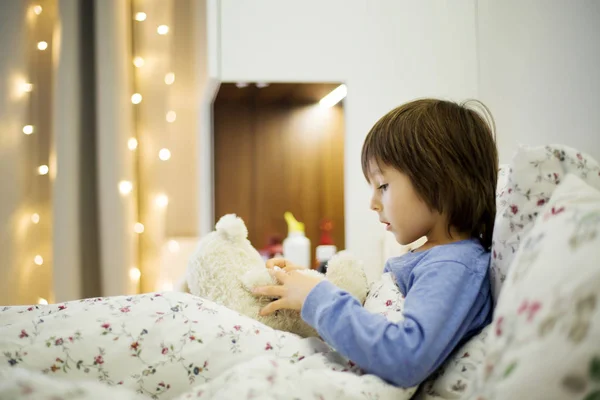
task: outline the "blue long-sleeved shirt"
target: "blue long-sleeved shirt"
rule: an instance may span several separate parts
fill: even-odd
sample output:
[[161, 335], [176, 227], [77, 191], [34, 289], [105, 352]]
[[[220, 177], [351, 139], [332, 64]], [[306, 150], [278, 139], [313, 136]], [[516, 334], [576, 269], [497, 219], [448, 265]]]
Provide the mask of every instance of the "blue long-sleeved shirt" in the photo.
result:
[[472, 239], [434, 247], [425, 251], [409, 253], [387, 261], [384, 272], [391, 272], [405, 299], [403, 314], [405, 320], [392, 324], [384, 315], [370, 313], [352, 296], [327, 281], [320, 282], [309, 294], [302, 309], [302, 319], [315, 328], [327, 343], [367, 372], [378, 376], [400, 387], [410, 387], [420, 383], [436, 370], [457, 346], [480, 330], [491, 321], [492, 305], [488, 272], [490, 255], [476, 239]]

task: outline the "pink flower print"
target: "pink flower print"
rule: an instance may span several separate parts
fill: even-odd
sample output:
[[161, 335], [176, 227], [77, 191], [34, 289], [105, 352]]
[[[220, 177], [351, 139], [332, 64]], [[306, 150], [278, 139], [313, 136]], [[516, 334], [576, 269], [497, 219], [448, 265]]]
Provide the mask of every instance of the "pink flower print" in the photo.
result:
[[461, 358], [469, 358], [470, 356], [471, 355], [467, 352], [465, 352]]
[[578, 154], [576, 155], [579, 160], [583, 160], [583, 158], [581, 154], [580, 153], [576, 153]]
[[192, 335], [188, 338], [192, 341], [195, 341], [196, 340], [195, 336]]
[[19, 333], [19, 338], [23, 339], [24, 338], [29, 337], [29, 336], [25, 329], [22, 329], [20, 335]]
[[545, 204], [546, 200], [544, 199], [539, 199], [537, 203], [538, 208], [539, 206], [543, 206]]
[[509, 194], [513, 193], [512, 192], [512, 188], [509, 188], [508, 191]]
[[163, 347], [161, 352], [164, 356], [165, 355], [168, 353], [168, 349], [167, 347]]
[[138, 349], [139, 345], [140, 344], [136, 341], [137, 342], [133, 342], [130, 346], [131, 349], [136, 350]]
[[26, 310], [29, 311], [35, 310], [34, 309], [34, 307], [30, 307]]
[[387, 300], [385, 304], [388, 308], [389, 307], [392, 305], [392, 300]]
[[260, 334], [260, 330], [256, 329], [258, 330], [255, 330], [255, 334], [257, 335]]
[[59, 346], [63, 344], [64, 342], [62, 338], [59, 338], [55, 340], [55, 346]]
[[120, 381], [116, 384], [119, 385], [123, 385], [123, 381]]
[[236, 331], [240, 331], [241, 327], [240, 325], [235, 325], [234, 328]]
[[522, 315], [523, 313], [527, 312], [527, 322], [531, 322], [537, 313], [541, 308], [541, 303], [537, 301], [529, 303], [527, 300], [524, 300], [520, 306], [517, 311], [518, 315]]
[[100, 365], [104, 363], [103, 357], [100, 355], [99, 355], [95, 357], [94, 362], [95, 365]]
[[109, 329], [110, 328], [110, 324], [109, 323], [105, 323], [100, 326], [105, 329]]
[[527, 321], [530, 322], [531, 322], [537, 313], [541, 308], [541, 303], [539, 302], [532, 302], [529, 307]]
[[496, 250], [493, 250], [493, 258], [496, 259], [497, 257], [497, 255]]
[[158, 293], [153, 296], [155, 297], [161, 297], [161, 294], [158, 294]]
[[524, 300], [519, 307], [517, 311], [518, 315], [520, 315], [528, 309], [528, 301], [526, 300]]
[[503, 332], [502, 327], [504, 319], [503, 315], [502, 317], [501, 315], [497, 320], [496, 324], [496, 328], [495, 333], [496, 331], [496, 336], [501, 336]]
[[550, 217], [558, 215], [565, 211], [565, 207], [564, 206], [559, 208], [553, 207], [552, 207], [550, 211], [544, 216], [544, 220], [548, 220]]
[[511, 205], [510, 208], [511, 208], [511, 212], [516, 215], [518, 213], [519, 209], [517, 205]]
[[271, 342], [267, 342], [265, 349], [265, 350], [269, 351], [267, 350], [272, 350], [273, 348], [271, 344], [269, 343]]
[[123, 307], [119, 310], [123, 313], [129, 313], [130, 311], [130, 306], [125, 306], [127, 307]]
[[73, 337], [69, 337], [68, 339], [71, 343], [75, 340], [74, 339]]
[[61, 305], [58, 307], [59, 311], [61, 310], [65, 310], [67, 307], [65, 305]]

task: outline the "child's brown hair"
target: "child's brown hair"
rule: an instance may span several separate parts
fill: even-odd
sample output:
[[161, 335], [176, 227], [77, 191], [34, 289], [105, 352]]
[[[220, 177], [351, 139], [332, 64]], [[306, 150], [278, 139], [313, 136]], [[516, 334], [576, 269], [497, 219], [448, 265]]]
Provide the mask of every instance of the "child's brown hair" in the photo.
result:
[[[470, 233], [472, 237], [478, 238], [486, 249], [490, 249], [496, 209], [495, 194], [498, 170], [498, 157], [495, 139], [495, 126], [489, 110], [479, 101], [471, 100], [461, 104], [437, 99], [422, 99], [405, 104], [391, 111], [380, 119], [370, 131], [365, 140], [362, 151], [362, 166], [365, 177], [370, 182], [370, 162], [392, 167], [407, 175], [421, 199], [432, 209], [445, 214], [448, 218], [449, 228], [453, 227], [463, 233]], [[482, 113], [475, 111], [471, 106], [480, 108]]]

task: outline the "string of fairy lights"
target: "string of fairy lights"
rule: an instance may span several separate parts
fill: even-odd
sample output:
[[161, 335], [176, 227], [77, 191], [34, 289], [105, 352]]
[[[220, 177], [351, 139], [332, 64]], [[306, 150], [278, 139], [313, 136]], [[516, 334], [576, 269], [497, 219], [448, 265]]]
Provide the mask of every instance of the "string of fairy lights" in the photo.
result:
[[[155, 210], [160, 210], [164, 213], [169, 203], [169, 196], [163, 191], [154, 194], [153, 199], [149, 205], [146, 199], [140, 192], [139, 184], [140, 180], [140, 165], [143, 161], [138, 151], [141, 144], [140, 127], [140, 112], [134, 109], [135, 121], [135, 134], [127, 140], [127, 146], [130, 151], [138, 153], [135, 158], [137, 165], [137, 173], [138, 190], [134, 195], [138, 195], [138, 220], [133, 223], [133, 231], [135, 235], [149, 234], [146, 227], [154, 225], [149, 222], [143, 219], [156, 218]], [[138, 82], [148, 76], [141, 71], [147, 68], [156, 68], [158, 63], [151, 63], [146, 60], [143, 48], [138, 49], [136, 45], [138, 41], [136, 37], [139, 31], [148, 32], [148, 27], [140, 28], [139, 24], [149, 24], [148, 12], [143, 8], [148, 2], [140, 1], [134, 1], [133, 26], [132, 32], [133, 38], [133, 54], [132, 63], [134, 67], [134, 82]], [[140, 239], [138, 243], [138, 262], [146, 261], [143, 269], [139, 265], [130, 267], [129, 277], [139, 293], [139, 283], [142, 276], [142, 270], [150, 267], [148, 259], [142, 256], [143, 248], [143, 243], [155, 243], [150, 240], [144, 242]], [[165, 62], [157, 66], [165, 69], [161, 71], [153, 71], [161, 74], [164, 85], [164, 95], [168, 99], [168, 88], [175, 83], [175, 73], [170, 70], [169, 62]], [[161, 131], [169, 133], [177, 118], [176, 111], [167, 106], [164, 121], [166, 125]], [[156, 24], [155, 34], [157, 39], [170, 40], [170, 27], [165, 23]], [[134, 83], [134, 91], [130, 98], [134, 107], [143, 107], [144, 93], [138, 89]], [[135, 191], [134, 182], [124, 180], [119, 183], [119, 190], [122, 195], [130, 195]], [[171, 150], [166, 146], [160, 146], [156, 156], [160, 162], [168, 162], [172, 156]], [[169, 251], [176, 253], [179, 249], [179, 244], [172, 239], [168, 244]], [[170, 54], [162, 54], [166, 61], [170, 60]], [[148, 207], [154, 207], [152, 211], [148, 213]], [[166, 15], [161, 15], [161, 19], [166, 19]], [[153, 38], [147, 42], [153, 42]], [[158, 232], [153, 233], [160, 236]], [[139, 85], [142, 89], [144, 85]], [[156, 51], [155, 47], [152, 51]]]
[[[135, 220], [131, 221], [137, 255], [133, 258], [135, 264], [130, 266], [128, 275], [136, 293], [140, 291], [139, 283], [145, 267], [140, 265], [143, 259], [141, 255], [142, 251], [140, 244], [142, 234], [149, 234], [149, 228], [153, 223], [145, 223], [144, 216], [158, 210], [165, 212], [169, 204], [169, 198], [166, 192], [160, 191], [152, 195], [152, 200], [144, 202], [140, 187], [140, 156], [139, 151], [142, 138], [140, 134], [140, 112], [135, 109], [143, 106], [144, 96], [144, 90], [137, 90], [135, 83], [131, 95], [131, 102], [134, 109], [134, 127], [131, 136], [127, 138], [125, 144], [128, 150], [133, 153], [132, 158], [134, 164], [133, 175], [118, 182], [118, 190], [121, 196], [128, 197], [133, 203], [138, 205], [134, 214]], [[156, 63], [148, 62], [144, 54], [137, 52], [134, 45], [132, 59], [135, 82], [147, 76], [140, 73], [144, 68], [156, 68]], [[37, 82], [33, 81], [35, 71], [29, 70], [30, 77], [20, 80], [19, 89], [23, 96], [28, 96], [31, 110], [35, 105]], [[144, 10], [145, 0], [132, 0], [132, 5], [136, 10], [132, 15], [134, 28], [132, 32], [135, 41], [136, 24], [149, 24], [148, 10]], [[175, 73], [171, 70], [169, 62], [159, 64], [163, 70], [154, 72], [162, 74], [162, 82], [165, 95], [175, 81]], [[166, 139], [177, 119], [177, 112], [167, 104], [164, 113], [164, 120], [165, 126], [157, 130], [167, 132]], [[39, 121], [30, 118], [22, 127], [22, 134], [29, 137], [34, 137], [44, 131], [39, 125]], [[158, 142], [162, 141], [163, 145], [158, 147], [155, 155], [160, 163], [167, 162], [174, 156], [168, 146], [164, 144], [168, 141], [158, 138]], [[53, 174], [51, 161], [42, 162], [36, 168], [35, 175], [47, 178]], [[32, 4], [29, 9], [29, 19], [33, 19], [37, 22], [44, 17], [44, 8], [39, 4]], [[155, 35], [166, 40], [170, 40], [171, 31], [168, 24], [162, 23], [155, 26]], [[39, 224], [46, 217], [41, 209], [34, 209], [28, 217], [28, 222], [34, 226]], [[32, 262], [37, 268], [48, 263], [42, 248], [37, 252], [32, 254]], [[46, 40], [35, 41], [35, 52], [51, 52], [51, 43]], [[168, 252], [176, 253], [181, 248], [176, 240], [168, 240], [167, 245]], [[39, 304], [49, 304], [46, 298], [41, 297], [37, 299]], [[161, 284], [160, 289], [167, 289], [171, 286], [169, 282]], [[160, 54], [166, 61], [170, 61], [170, 54]], [[149, 213], [140, 212], [140, 202], [147, 212], [153, 206]], [[36, 159], [42, 160], [49, 157], [35, 155]], [[164, 18], [161, 14], [157, 19]], [[156, 246], [162, 246], [161, 242]]]
[[[39, 108], [44, 106], [40, 100], [37, 90], [38, 83], [34, 79], [39, 78], [37, 69], [40, 60], [37, 54], [34, 53], [33, 62], [29, 61], [29, 66], [27, 71], [28, 76], [24, 78], [18, 83], [20, 92], [22, 96], [27, 96], [30, 111], [27, 116], [26, 124], [22, 128], [22, 133], [28, 137], [36, 137], [44, 131], [40, 124]], [[44, 233], [40, 225], [43, 216], [40, 205], [40, 200], [37, 195], [37, 189], [40, 185], [34, 183], [32, 186], [31, 200], [34, 207], [28, 218], [34, 230], [33, 234], [38, 240], [30, 240], [36, 244], [38, 249], [32, 256], [31, 262], [37, 267], [42, 267], [47, 263], [46, 254], [43, 254], [44, 249], [39, 240]], [[27, 18], [33, 28], [32, 35], [35, 39], [37, 35], [36, 26], [40, 24], [40, 19], [44, 17], [44, 8], [39, 4], [33, 4], [29, 7]], [[39, 154], [40, 144], [40, 138], [34, 142], [30, 141], [28, 147], [34, 149], [33, 154], [33, 158], [37, 161], [48, 157]], [[37, 166], [35, 174], [41, 177], [45, 177], [49, 175], [50, 169], [47, 162]], [[35, 42], [35, 52], [48, 52], [50, 46], [47, 41], [42, 40]], [[48, 299], [39, 296], [38, 301], [39, 304], [48, 304]]]

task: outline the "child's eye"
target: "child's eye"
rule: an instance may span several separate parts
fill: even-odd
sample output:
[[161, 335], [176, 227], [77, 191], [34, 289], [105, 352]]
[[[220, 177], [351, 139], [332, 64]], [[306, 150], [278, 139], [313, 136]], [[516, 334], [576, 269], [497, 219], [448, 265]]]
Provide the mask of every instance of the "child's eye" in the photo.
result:
[[389, 184], [383, 184], [379, 186], [378, 189], [378, 190], [385, 191], [387, 189], [388, 185]]

